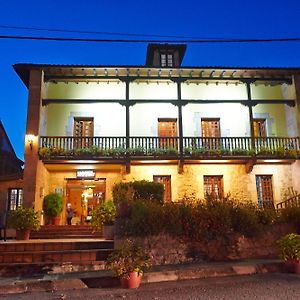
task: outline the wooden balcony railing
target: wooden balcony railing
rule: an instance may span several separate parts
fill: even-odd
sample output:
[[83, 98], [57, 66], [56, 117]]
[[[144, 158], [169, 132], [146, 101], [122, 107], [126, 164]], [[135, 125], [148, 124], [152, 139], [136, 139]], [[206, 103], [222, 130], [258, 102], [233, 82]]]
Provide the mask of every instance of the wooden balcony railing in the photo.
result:
[[[135, 137], [72, 137], [50, 136], [42, 136], [40, 139], [40, 146], [39, 153], [41, 158], [78, 157], [83, 156], [106, 157], [123, 157], [146, 156], [164, 157], [167, 156], [188, 158], [199, 157], [204, 158], [208, 157], [245, 156], [256, 156], [290, 158], [296, 158], [300, 155], [299, 138], [279, 137], [256, 138], [244, 137], [222, 137], [216, 138], [194, 137], [183, 137], [181, 142], [180, 137], [147, 137], [143, 136]], [[182, 151], [180, 146], [182, 144]]]

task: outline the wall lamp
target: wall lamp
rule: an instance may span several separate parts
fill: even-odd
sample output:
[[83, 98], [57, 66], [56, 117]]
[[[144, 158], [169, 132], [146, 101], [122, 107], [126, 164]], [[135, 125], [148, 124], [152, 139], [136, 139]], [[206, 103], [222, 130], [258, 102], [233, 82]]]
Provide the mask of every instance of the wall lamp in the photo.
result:
[[31, 150], [33, 149], [33, 144], [35, 136], [31, 134], [27, 134], [29, 135], [26, 135], [26, 140], [29, 145]]

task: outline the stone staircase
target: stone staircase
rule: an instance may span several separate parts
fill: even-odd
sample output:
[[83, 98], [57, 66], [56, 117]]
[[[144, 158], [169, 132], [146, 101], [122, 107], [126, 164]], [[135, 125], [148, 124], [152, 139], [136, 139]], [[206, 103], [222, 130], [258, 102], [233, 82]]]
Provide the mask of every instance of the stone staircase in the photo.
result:
[[104, 269], [104, 264], [107, 257], [114, 250], [114, 241], [101, 239], [101, 234], [93, 232], [91, 226], [42, 226], [40, 231], [31, 233], [31, 239], [27, 241], [18, 241], [12, 240], [0, 242], [0, 276], [14, 276], [22, 274], [39, 274], [75, 272], [100, 270]]

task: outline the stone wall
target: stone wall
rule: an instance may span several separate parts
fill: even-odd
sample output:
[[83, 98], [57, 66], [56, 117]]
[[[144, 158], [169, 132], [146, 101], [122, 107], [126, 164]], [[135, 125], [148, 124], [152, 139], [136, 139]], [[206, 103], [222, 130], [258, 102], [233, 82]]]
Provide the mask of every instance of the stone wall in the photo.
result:
[[[285, 234], [292, 232], [296, 232], [295, 226], [287, 224], [279, 224], [266, 227], [264, 232], [257, 237], [247, 238], [245, 236], [236, 234], [230, 236], [226, 239], [220, 239], [207, 242], [198, 242], [183, 240], [179, 238], [175, 238], [165, 234], [161, 234], [156, 236], [150, 236], [143, 238], [133, 238], [139, 243], [143, 245], [150, 255], [153, 265], [177, 264], [200, 261], [218, 261], [235, 260], [255, 258], [278, 258], [277, 254], [276, 241]], [[116, 247], [121, 244], [124, 239], [115, 240]]]

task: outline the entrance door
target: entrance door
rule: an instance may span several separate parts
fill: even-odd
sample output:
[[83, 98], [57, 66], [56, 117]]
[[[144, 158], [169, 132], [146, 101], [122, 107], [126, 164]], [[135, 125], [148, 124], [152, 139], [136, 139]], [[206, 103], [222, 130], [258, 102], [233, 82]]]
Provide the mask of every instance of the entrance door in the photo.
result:
[[74, 217], [72, 220], [72, 224], [84, 224], [88, 223], [91, 219], [92, 211], [100, 204], [105, 200], [106, 182], [105, 178], [98, 180], [69, 180], [67, 184], [67, 203], [71, 203], [72, 207], [74, 211]]
[[177, 138], [177, 119], [171, 118], [158, 118], [158, 129], [159, 145], [160, 148], [176, 148], [177, 150], [177, 139], [175, 139], [176, 136]]
[[162, 176], [158, 175], [154, 175], [153, 177], [153, 181], [161, 183], [164, 187], [164, 202], [171, 202], [171, 176], [169, 175]]
[[78, 138], [79, 139], [75, 139], [75, 147], [78, 148], [87, 148], [92, 146], [92, 141], [91, 137], [93, 137], [94, 133], [94, 122], [93, 118], [74, 118], [74, 136]]
[[254, 137], [267, 137], [266, 128], [266, 119], [254, 119], [253, 122], [254, 133]]

